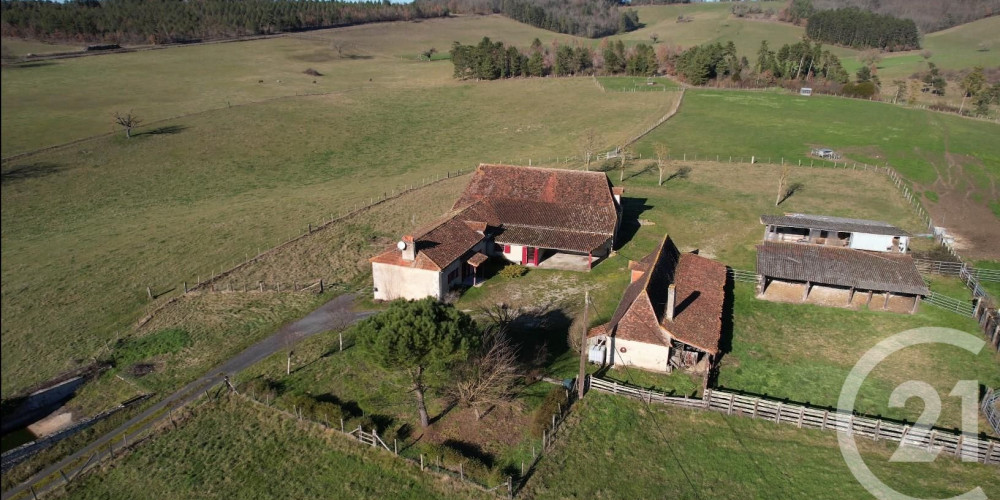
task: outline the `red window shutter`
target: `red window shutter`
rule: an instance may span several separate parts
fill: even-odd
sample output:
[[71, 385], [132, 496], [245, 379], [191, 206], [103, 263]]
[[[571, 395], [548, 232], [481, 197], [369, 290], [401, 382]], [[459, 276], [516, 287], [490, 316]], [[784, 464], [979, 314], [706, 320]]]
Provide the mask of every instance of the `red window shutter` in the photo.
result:
[[502, 251], [506, 254], [509, 254], [511, 251], [511, 246], [509, 245], [504, 245], [504, 250]]

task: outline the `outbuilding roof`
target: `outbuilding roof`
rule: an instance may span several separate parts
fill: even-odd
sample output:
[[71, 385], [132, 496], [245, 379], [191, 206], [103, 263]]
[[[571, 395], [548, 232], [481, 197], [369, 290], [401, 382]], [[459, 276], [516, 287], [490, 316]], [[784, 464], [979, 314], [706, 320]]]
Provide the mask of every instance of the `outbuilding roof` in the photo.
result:
[[[718, 353], [722, 329], [722, 316], [725, 299], [726, 269], [722, 263], [691, 253], [681, 253], [669, 237], [665, 236], [658, 248], [647, 257], [633, 264], [631, 269], [644, 272], [643, 276], [628, 286], [610, 322], [589, 331], [590, 336], [610, 333], [618, 338], [651, 344], [668, 346], [671, 338], [712, 354]], [[666, 319], [666, 307], [668, 286], [675, 284], [675, 306], [673, 319]]]
[[887, 222], [820, 215], [813, 215], [794, 213], [789, 213], [782, 215], [762, 215], [760, 219], [762, 224], [779, 226], [825, 230], [831, 231], [874, 234], [897, 236], [909, 236], [909, 233]]
[[791, 243], [766, 242], [757, 246], [757, 273], [764, 277], [846, 287], [864, 290], [882, 291], [925, 296], [930, 293], [910, 256], [899, 254], [865, 251], [839, 247], [816, 245], [803, 245]]

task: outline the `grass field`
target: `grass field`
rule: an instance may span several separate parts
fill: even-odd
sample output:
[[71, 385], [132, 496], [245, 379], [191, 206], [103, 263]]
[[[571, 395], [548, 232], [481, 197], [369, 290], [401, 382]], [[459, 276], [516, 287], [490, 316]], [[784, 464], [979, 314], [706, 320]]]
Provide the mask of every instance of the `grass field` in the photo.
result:
[[[546, 456], [522, 493], [524, 498], [653, 498], [668, 494], [672, 498], [815, 498], [819, 499], [872, 498], [851, 475], [838, 449], [836, 433], [806, 430], [720, 414], [654, 406], [648, 409], [640, 402], [592, 392], [574, 407], [566, 429], [557, 439], [555, 449]], [[920, 498], [948, 498], [980, 485], [989, 498], [1000, 494], [1000, 486], [993, 466], [964, 463], [943, 456], [931, 464], [893, 463], [887, 462], [894, 449], [890, 444], [857, 440], [866, 464], [879, 479], [900, 492]]]
[[608, 76], [610, 77], [596, 77], [601, 86], [608, 91], [623, 92], [660, 92], [672, 90], [679, 88], [676, 82], [667, 78], [657, 77], [649, 77]]
[[[115, 136], [5, 164], [3, 188], [3, 335], [3, 393], [41, 380], [68, 366], [72, 358], [92, 352], [118, 329], [135, 320], [146, 303], [146, 286], [161, 293], [210, 274], [306, 230], [306, 223], [317, 223], [398, 187], [484, 162], [574, 154], [583, 123], [599, 118], [606, 131], [601, 138], [610, 145], [634, 135], [663, 115], [677, 95], [669, 92], [646, 96], [602, 92], [587, 78], [555, 80], [523, 80], [484, 84], [447, 85], [431, 89], [370, 91], [297, 99], [222, 110], [170, 122], [165, 128], [130, 139]], [[41, 358], [28, 362], [25, 352], [41, 353]], [[589, 107], [578, 107], [579, 96], [588, 96]], [[94, 335], [78, 336], [80, 329]]]
[[79, 51], [84, 48], [78, 45], [58, 44], [4, 37], [0, 42], [3, 52], [3, 57], [22, 57], [31, 54], [38, 54], [38, 55], [62, 52], [68, 52]]
[[165, 499], [208, 498], [231, 499], [254, 498], [318, 498], [371, 499], [479, 498], [479, 492], [429, 474], [386, 453], [294, 420], [235, 398], [224, 397], [219, 401], [198, 407], [176, 430], [168, 430], [111, 465], [90, 473], [74, 484], [63, 497], [68, 498], [134, 499], [147, 498]]

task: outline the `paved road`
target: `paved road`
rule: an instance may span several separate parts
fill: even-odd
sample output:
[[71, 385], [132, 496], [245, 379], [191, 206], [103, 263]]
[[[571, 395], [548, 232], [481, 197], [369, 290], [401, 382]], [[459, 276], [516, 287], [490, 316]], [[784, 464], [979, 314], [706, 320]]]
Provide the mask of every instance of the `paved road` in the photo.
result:
[[[353, 312], [354, 295], [346, 294], [332, 299], [301, 319], [283, 326], [275, 333], [251, 346], [126, 422], [83, 448], [39, 472], [23, 483], [2, 493], [0, 499], [6, 500], [26, 491], [37, 482], [53, 475], [57, 477], [47, 485], [33, 488], [35, 492], [40, 493], [63, 482], [60, 471], [71, 479], [78, 473], [81, 467], [68, 467], [73, 463], [98, 453], [107, 453], [109, 442], [116, 446], [126, 442], [135, 442], [142, 432], [170, 416], [169, 411], [180, 407], [192, 401], [223, 380], [277, 352], [287, 348], [307, 337], [333, 329], [340, 328], [371, 315], [373, 311]], [[126, 431], [147, 419], [151, 420], [130, 431]], [[149, 418], [159, 412], [163, 412], [154, 418]]]

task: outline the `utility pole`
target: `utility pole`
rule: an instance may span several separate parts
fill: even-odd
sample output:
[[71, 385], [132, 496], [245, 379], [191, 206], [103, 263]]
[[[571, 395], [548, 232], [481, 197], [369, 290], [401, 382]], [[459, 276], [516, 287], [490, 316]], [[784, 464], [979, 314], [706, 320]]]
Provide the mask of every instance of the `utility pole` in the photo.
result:
[[580, 361], [579, 372], [577, 381], [578, 389], [578, 396], [581, 400], [585, 394], [586, 374], [587, 347], [588, 312], [589, 302], [589, 290], [585, 292], [585, 300], [583, 316], [583, 324], [580, 349]]

